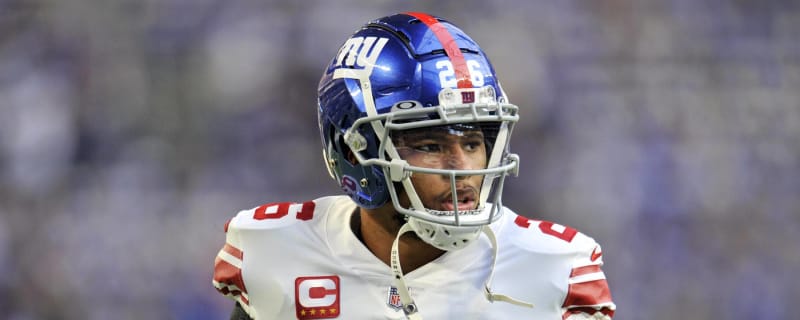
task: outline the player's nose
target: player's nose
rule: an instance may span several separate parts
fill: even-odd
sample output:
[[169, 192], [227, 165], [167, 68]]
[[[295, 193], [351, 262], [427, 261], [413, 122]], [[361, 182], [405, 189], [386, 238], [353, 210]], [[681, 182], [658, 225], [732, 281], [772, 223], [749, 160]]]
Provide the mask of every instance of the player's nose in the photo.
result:
[[448, 147], [447, 157], [446, 161], [447, 169], [462, 170], [474, 169], [470, 160], [469, 155], [463, 146], [457, 145]]

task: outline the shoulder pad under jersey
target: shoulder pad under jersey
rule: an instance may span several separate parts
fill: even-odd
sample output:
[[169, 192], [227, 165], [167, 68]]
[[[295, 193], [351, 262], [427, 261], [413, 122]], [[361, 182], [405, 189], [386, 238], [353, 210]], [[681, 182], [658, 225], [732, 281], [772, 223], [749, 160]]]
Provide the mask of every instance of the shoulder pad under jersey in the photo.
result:
[[571, 253], [590, 252], [599, 247], [594, 239], [586, 235], [571, 227], [544, 220], [537, 220], [524, 217], [508, 211], [508, 219], [512, 221], [505, 228], [511, 242], [524, 249], [530, 251], [546, 253]]
[[317, 206], [315, 200], [301, 203], [283, 202], [265, 204], [251, 209], [241, 211], [225, 225], [225, 230], [227, 233], [229, 229], [240, 230], [263, 229], [272, 229], [284, 227], [302, 221], [312, 220]]

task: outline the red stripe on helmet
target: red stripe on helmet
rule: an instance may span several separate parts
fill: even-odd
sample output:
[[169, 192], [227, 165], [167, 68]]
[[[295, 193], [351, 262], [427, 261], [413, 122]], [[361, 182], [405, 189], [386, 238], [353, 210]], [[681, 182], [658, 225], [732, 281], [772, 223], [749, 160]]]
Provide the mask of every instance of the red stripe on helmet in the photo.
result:
[[473, 86], [466, 61], [457, 43], [446, 27], [432, 16], [428, 14], [420, 12], [404, 12], [406, 14], [414, 17], [425, 23], [438, 39], [450, 60], [455, 70], [458, 88], [472, 88]]

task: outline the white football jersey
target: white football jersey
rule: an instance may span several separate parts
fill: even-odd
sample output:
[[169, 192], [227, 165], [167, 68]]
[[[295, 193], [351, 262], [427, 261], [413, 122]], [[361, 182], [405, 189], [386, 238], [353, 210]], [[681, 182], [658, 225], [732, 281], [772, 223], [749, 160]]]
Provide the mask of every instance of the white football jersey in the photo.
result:
[[[391, 268], [374, 256], [350, 229], [350, 217], [357, 207], [347, 196], [333, 196], [302, 203], [275, 203], [240, 212], [226, 224], [226, 242], [215, 261], [213, 283], [219, 292], [240, 303], [252, 319], [405, 319]], [[497, 236], [498, 254], [491, 291], [534, 304], [533, 309], [502, 302], [488, 302], [484, 294], [484, 285], [491, 269], [492, 247], [485, 235], [463, 250], [447, 252], [435, 260], [405, 275], [409, 291], [423, 319], [563, 319], [610, 318], [615, 308], [604, 274], [600, 268], [602, 261], [600, 246], [591, 238], [570, 228], [544, 221], [529, 220], [505, 208], [503, 217], [490, 226]]]

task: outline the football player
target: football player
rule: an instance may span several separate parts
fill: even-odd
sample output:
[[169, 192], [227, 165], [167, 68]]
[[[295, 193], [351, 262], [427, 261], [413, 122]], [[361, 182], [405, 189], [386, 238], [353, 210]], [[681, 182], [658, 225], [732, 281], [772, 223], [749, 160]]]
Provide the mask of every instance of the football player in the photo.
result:
[[296, 203], [276, 202], [240, 212], [225, 225], [226, 242], [215, 260], [213, 283], [217, 290], [236, 302], [230, 319], [611, 319], [615, 309], [604, 273], [601, 247], [591, 238], [567, 226], [526, 218], [501, 205], [501, 195], [505, 179], [516, 174], [520, 159], [509, 151], [509, 141], [521, 111], [507, 99], [489, 60], [476, 42], [454, 24], [426, 13], [406, 12], [368, 22], [347, 39], [324, 71], [318, 89], [318, 119], [325, 164], [345, 194]]

